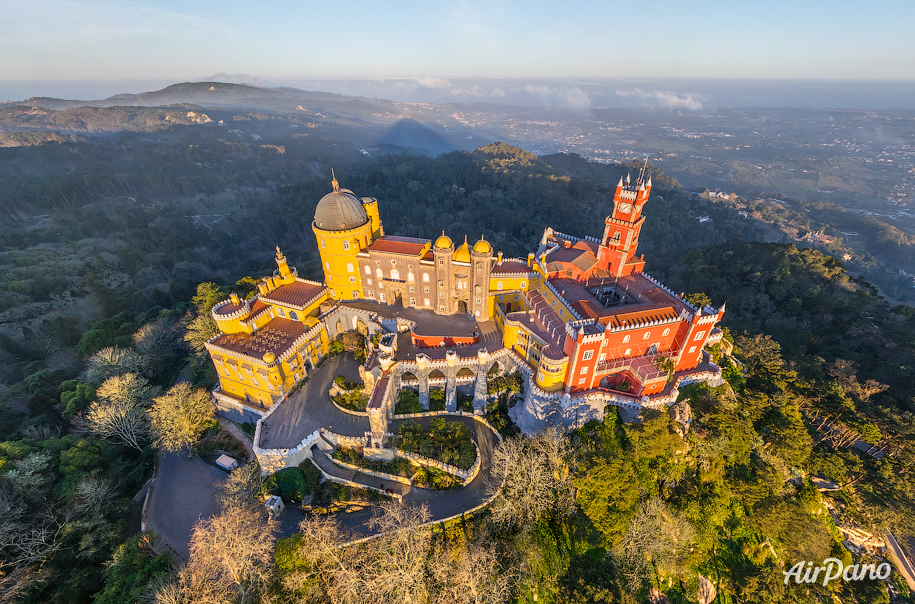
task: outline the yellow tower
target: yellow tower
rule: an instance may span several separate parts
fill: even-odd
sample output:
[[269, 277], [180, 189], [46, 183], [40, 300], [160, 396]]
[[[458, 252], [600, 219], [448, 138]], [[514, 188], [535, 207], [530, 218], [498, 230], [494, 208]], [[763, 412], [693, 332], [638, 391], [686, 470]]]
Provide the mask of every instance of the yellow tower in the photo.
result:
[[[362, 298], [362, 284], [357, 256], [360, 251], [368, 247], [373, 242], [373, 222], [359, 198], [348, 189], [341, 189], [335, 177], [332, 181], [333, 191], [322, 198], [316, 208], [313, 226], [327, 286], [332, 297], [339, 300], [350, 300]], [[373, 211], [377, 218], [377, 201], [372, 200], [373, 204], [367, 204]], [[382, 232], [381, 222], [378, 218], [377, 232]]]

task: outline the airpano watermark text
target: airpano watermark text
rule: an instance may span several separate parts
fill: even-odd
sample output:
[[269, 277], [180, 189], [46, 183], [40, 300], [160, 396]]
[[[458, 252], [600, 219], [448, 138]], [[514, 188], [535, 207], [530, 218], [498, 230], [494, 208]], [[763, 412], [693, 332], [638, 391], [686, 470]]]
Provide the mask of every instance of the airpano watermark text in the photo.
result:
[[840, 578], [845, 581], [857, 581], [867, 579], [885, 579], [889, 577], [892, 571], [891, 565], [885, 562], [879, 565], [869, 564], [861, 565], [857, 564], [844, 566], [841, 560], [834, 558], [826, 558], [821, 566], [814, 566], [814, 562], [798, 562], [788, 571], [782, 571], [785, 576], [784, 582], [787, 586], [793, 577], [796, 583], [816, 583], [822, 573], [822, 585], [827, 586], [829, 582]]

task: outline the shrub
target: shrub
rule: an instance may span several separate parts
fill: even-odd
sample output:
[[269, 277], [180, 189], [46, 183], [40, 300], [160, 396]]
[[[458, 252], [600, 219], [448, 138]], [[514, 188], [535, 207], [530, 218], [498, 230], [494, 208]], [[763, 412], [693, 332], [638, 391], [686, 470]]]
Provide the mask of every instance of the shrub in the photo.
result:
[[397, 402], [395, 406], [394, 414], [404, 414], [417, 413], [423, 411], [422, 407], [420, 405], [418, 391], [410, 388], [404, 388], [399, 392]]
[[265, 488], [270, 494], [280, 496], [285, 502], [297, 504], [302, 502], [303, 498], [313, 491], [313, 487], [306, 478], [306, 476], [302, 469], [298, 467], [293, 467], [284, 469], [271, 475], [265, 482]]

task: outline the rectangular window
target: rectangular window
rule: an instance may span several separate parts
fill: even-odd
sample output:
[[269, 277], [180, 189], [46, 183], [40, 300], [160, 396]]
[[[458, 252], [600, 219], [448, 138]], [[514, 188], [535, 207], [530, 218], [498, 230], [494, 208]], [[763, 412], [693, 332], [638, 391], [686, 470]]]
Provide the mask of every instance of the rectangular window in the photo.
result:
[[415, 288], [414, 286], [410, 286], [409, 289], [410, 293], [415, 293]]
[[584, 375], [588, 373], [589, 367], [587, 366], [585, 366], [581, 368], [580, 373], [582, 375]]
[[424, 298], [424, 306], [430, 306], [430, 301], [427, 297], [425, 300]]
[[476, 301], [477, 304], [480, 304], [481, 303], [481, 299], [479, 298], [477, 298]]
[[585, 382], [585, 378], [580, 378], [578, 382], [579, 385], [583, 385]]
[[444, 312], [445, 311], [445, 307], [444, 306], [440, 306], [440, 312]]
[[326, 240], [321, 240], [321, 243], [322, 249], [326, 249]]
[[343, 241], [342, 244], [344, 250], [348, 250], [350, 249], [350, 245], [348, 241]]
[[582, 359], [586, 361], [591, 359], [593, 356], [593, 351], [589, 350], [584, 352]]
[[690, 355], [691, 354], [695, 352], [697, 347], [696, 346], [692, 346], [689, 350]]
[[698, 341], [702, 339], [705, 334], [705, 331], [701, 331], [697, 333], [694, 339], [696, 341]]
[[415, 298], [410, 297], [410, 304], [411, 306], [415, 306], [416, 305]]
[[603, 353], [599, 355], [598, 361], [601, 362], [605, 361], [606, 357], [606, 355], [607, 354]]
[[367, 293], [368, 298], [373, 299], [374, 299], [375, 296], [374, 291], [370, 290]]
[[368, 276], [369, 275], [371, 274], [371, 270], [370, 266], [366, 265], [365, 268], [365, 272]]
[[368, 278], [370, 279], [367, 279], [367, 285], [371, 286], [372, 284], [372, 279]]
[[386, 300], [385, 294], [386, 293], [382, 292], [380, 294], [380, 300], [381, 302], [385, 302]]

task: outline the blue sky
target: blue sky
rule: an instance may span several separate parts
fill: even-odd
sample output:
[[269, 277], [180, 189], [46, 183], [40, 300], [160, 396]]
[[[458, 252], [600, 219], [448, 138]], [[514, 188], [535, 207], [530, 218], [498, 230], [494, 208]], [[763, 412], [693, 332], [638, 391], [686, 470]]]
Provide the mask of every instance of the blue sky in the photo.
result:
[[192, 79], [219, 73], [244, 73], [270, 78], [432, 76], [735, 78], [822, 78], [915, 80], [915, 48], [910, 29], [915, 20], [915, 3], [909, 0], [860, 2], [806, 0], [757, 2], [708, 0], [697, 2], [653, 0], [619, 2], [455, 1], [449, 3], [398, 1], [255, 2], [171, 0], [153, 2], [46, 0], [0, 0], [0, 80], [81, 79]]

